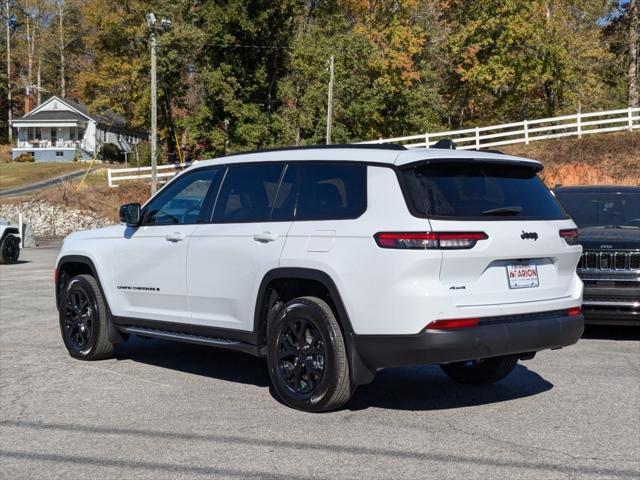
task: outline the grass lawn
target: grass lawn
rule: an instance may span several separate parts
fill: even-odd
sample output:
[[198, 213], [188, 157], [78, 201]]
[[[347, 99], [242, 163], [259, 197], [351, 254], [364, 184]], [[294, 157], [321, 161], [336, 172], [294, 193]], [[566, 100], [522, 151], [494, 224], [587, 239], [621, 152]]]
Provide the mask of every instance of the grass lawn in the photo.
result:
[[50, 163], [0, 163], [0, 189], [6, 189], [34, 183], [75, 171], [88, 168], [89, 163], [58, 163], [54, 162]]

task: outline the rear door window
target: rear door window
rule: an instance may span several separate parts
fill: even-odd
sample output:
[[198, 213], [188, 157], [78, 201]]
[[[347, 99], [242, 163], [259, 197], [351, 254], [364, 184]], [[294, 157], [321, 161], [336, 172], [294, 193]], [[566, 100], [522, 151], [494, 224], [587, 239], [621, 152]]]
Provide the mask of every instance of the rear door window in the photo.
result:
[[567, 218], [563, 210], [531, 167], [499, 164], [465, 163], [446, 163], [442, 162], [404, 169], [403, 173], [409, 192], [409, 199], [414, 210], [421, 215], [437, 218], [481, 219], [485, 220], [508, 219], [555, 220]]
[[288, 168], [297, 170], [297, 200], [295, 210], [295, 220], [328, 220], [351, 219], [359, 217], [366, 209], [366, 165], [336, 164], [324, 163], [322, 164], [303, 164], [293, 165]]
[[233, 165], [229, 167], [222, 184], [213, 215], [213, 222], [220, 223], [264, 222], [269, 221], [281, 176], [285, 164], [273, 164], [258, 163], [243, 165]]

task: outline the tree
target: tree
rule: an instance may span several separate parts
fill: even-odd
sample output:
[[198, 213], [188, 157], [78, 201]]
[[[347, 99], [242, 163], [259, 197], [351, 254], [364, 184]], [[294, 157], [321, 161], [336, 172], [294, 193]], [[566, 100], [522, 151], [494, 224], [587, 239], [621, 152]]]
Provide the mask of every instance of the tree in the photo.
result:
[[533, 0], [529, 2], [505, 2], [501, 0], [488, 0], [481, 2], [467, 2], [460, 0], [445, 1], [445, 14], [452, 30], [449, 42], [449, 55], [455, 65], [448, 92], [452, 107], [458, 110], [458, 125], [470, 120], [485, 122], [501, 119], [506, 121], [543, 115], [552, 115], [584, 108], [594, 109], [603, 106], [606, 93], [603, 89], [602, 74], [612, 57], [601, 42], [602, 27], [599, 23], [612, 7], [607, 0]]
[[628, 97], [630, 106], [639, 106], [638, 71], [638, 54], [640, 39], [639, 31], [640, 27], [639, 17], [640, 13], [637, 0], [630, 0], [628, 8], [629, 22], [628, 45]]
[[11, 23], [10, 5], [9, 0], [5, 0], [4, 6], [6, 35], [6, 93], [7, 103], [6, 107], [7, 113], [7, 138], [8, 142], [12, 142], [12, 129], [11, 125], [12, 119], [12, 102], [11, 79], [11, 32], [10, 21]]
[[442, 109], [440, 75], [433, 55], [435, 35], [426, 33], [438, 31], [438, 20], [430, 8], [432, 2], [403, 1], [393, 2], [369, 2], [345, 1], [332, 8], [317, 8], [300, 16], [287, 67], [288, 73], [278, 85], [278, 93], [282, 100], [282, 106], [274, 123], [274, 143], [321, 143], [324, 139], [327, 85], [328, 77], [326, 61], [332, 54], [335, 58], [334, 122], [333, 135], [336, 142], [348, 142], [386, 136], [399, 135], [429, 130], [439, 124]]

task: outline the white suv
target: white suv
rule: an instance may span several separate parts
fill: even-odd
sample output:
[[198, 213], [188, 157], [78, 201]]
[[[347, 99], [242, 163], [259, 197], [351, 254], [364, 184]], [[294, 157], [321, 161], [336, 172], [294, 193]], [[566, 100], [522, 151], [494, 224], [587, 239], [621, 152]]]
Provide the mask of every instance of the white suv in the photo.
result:
[[498, 153], [436, 149], [407, 150], [398, 145], [295, 148], [236, 155], [198, 163], [172, 180], [142, 207], [135, 203], [121, 207], [121, 225], [71, 234], [65, 241], [57, 262], [55, 285], [62, 337], [71, 355], [86, 360], [106, 357], [131, 334], [221, 347], [266, 357], [274, 388], [289, 406], [308, 411], [324, 411], [344, 405], [357, 386], [371, 382], [378, 370], [389, 367], [435, 363], [459, 383], [484, 384], [500, 380], [512, 370], [519, 359], [532, 358], [537, 351], [575, 344], [583, 332], [582, 285], [575, 268], [581, 253], [575, 226], [537, 176], [541, 163]]

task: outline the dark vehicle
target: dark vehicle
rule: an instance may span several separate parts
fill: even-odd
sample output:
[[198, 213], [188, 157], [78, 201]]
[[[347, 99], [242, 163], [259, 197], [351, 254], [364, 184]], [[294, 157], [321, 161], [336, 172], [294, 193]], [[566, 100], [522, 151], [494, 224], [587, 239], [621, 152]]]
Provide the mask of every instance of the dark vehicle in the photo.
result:
[[558, 187], [554, 189], [555, 195], [567, 212], [572, 217], [579, 228], [579, 241], [583, 247], [583, 253], [578, 265], [578, 272], [584, 283], [583, 310], [586, 322], [593, 324], [640, 325], [640, 187], [624, 186], [581, 186], [579, 187]]

